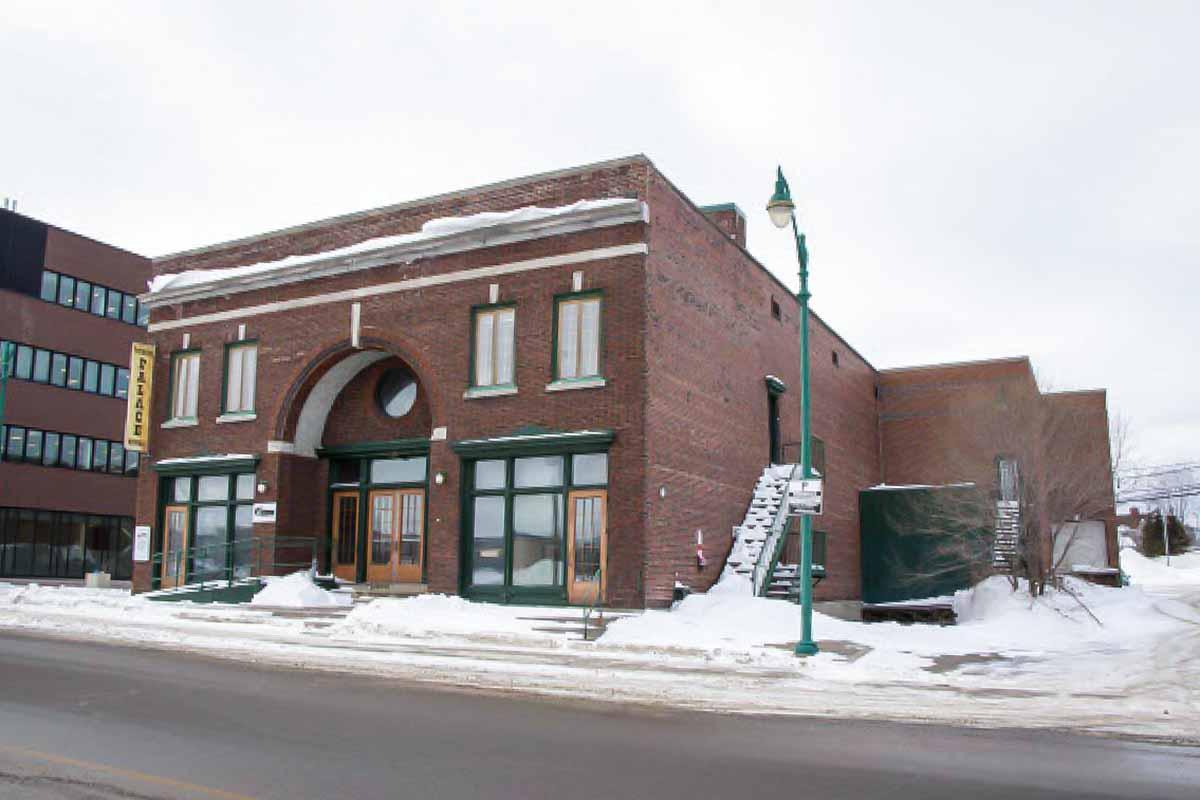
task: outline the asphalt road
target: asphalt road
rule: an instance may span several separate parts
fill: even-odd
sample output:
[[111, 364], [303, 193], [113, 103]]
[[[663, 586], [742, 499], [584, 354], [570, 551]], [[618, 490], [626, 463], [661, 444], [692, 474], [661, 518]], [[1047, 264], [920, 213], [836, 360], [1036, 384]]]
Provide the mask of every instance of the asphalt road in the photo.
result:
[[424, 798], [810, 798], [953, 798], [959, 800], [1058, 798], [1200, 798], [1200, 750], [1048, 732], [990, 731], [855, 721], [748, 718], [586, 705], [442, 690], [357, 676], [268, 668], [184, 654], [0, 633], [0, 798]]

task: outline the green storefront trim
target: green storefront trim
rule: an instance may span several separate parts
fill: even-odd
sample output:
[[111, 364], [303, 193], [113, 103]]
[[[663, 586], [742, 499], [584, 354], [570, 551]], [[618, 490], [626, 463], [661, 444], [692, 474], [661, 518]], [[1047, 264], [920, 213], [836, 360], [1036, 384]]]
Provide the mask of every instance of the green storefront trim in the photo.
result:
[[153, 469], [163, 477], [201, 475], [215, 475], [237, 473], [256, 472], [261, 458], [255, 456], [225, 458], [221, 457], [201, 458], [190, 460], [159, 462], [153, 465]]
[[470, 460], [538, 455], [571, 454], [606, 450], [616, 438], [612, 430], [586, 430], [574, 432], [540, 432], [520, 433], [509, 436], [457, 441], [452, 446], [452, 450], [463, 458]]
[[430, 451], [430, 438], [409, 438], [402, 439], [360, 443], [348, 445], [318, 448], [315, 454], [321, 458], [386, 458], [421, 455], [427, 455]]

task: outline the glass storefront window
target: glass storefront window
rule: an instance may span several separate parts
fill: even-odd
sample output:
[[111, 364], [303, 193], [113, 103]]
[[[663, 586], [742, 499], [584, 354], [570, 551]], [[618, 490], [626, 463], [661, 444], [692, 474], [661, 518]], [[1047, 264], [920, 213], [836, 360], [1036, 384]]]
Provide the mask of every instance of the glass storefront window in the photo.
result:
[[595, 486], [607, 484], [608, 457], [606, 453], [594, 453], [592, 454], [580, 454], [572, 456], [572, 483], [576, 486]]
[[196, 579], [216, 578], [224, 575], [227, 555], [228, 527], [228, 507], [224, 505], [201, 506], [196, 509], [195, 520], [193, 574]]
[[392, 459], [379, 459], [371, 462], [370, 471], [370, 480], [372, 484], [412, 483], [423, 482], [426, 477], [427, 457], [419, 457]]
[[537, 457], [517, 458], [514, 463], [514, 487], [519, 488], [529, 488], [553, 486], [560, 486], [563, 482], [563, 456], [549, 456], [547, 457]]
[[187, 503], [191, 498], [191, 477], [179, 477], [172, 480], [172, 501], [179, 503]]
[[229, 475], [219, 475], [217, 476], [202, 476], [198, 478], [197, 498], [199, 502], [214, 501], [224, 501], [228, 499], [229, 494]]
[[472, 583], [477, 586], [492, 586], [503, 585], [505, 581], [505, 527], [504, 520], [505, 498], [500, 496], [483, 496], [474, 498], [473, 511], [473, 560]]
[[512, 581], [514, 585], [527, 586], [556, 586], [562, 583], [564, 562], [562, 555], [563, 529], [562, 494], [517, 494], [513, 499], [512, 544]]
[[503, 490], [506, 483], [506, 462], [502, 460], [482, 460], [475, 463], [475, 471], [474, 486], [476, 490]]

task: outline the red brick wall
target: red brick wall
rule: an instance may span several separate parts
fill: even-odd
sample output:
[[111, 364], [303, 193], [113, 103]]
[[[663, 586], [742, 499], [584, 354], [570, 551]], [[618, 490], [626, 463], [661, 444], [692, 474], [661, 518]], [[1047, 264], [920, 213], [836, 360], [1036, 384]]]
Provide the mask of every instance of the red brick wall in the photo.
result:
[[[448, 444], [456, 440], [505, 435], [531, 424], [561, 431], [608, 428], [617, 432], [610, 461], [609, 550], [614, 603], [640, 605], [642, 477], [642, 405], [626, 399], [641, 396], [645, 365], [641, 332], [643, 256], [629, 256], [581, 265], [572, 265], [362, 299], [362, 345], [386, 350], [411, 365], [421, 384], [424, 405], [415, 418], [392, 422], [360, 413], [374, 385], [368, 375], [349, 387], [334, 409], [325, 440], [340, 442], [403, 438], [413, 434], [424, 418], [423, 437], [434, 427], [447, 427], [449, 442], [433, 442], [429, 470], [447, 472], [447, 483], [429, 487], [428, 580], [431, 591], [457, 592], [459, 573], [460, 462]], [[292, 439], [296, 405], [303, 400], [306, 376], [349, 353], [350, 302], [186, 328], [193, 346], [202, 349], [199, 425], [191, 428], [153, 430], [154, 459], [221, 453], [263, 453], [268, 439]], [[386, 267], [155, 311], [154, 321], [477, 267], [643, 240], [644, 225], [633, 224]], [[570, 291], [575, 270], [584, 272], [583, 288], [604, 290], [604, 370], [607, 387], [550, 393], [553, 295]], [[517, 303], [517, 395], [467, 400], [462, 395], [468, 384], [471, 306], [486, 303], [491, 282], [500, 284], [500, 301]], [[259, 500], [280, 500], [276, 526], [256, 526], [256, 534], [323, 535], [327, 529], [323, 473], [311, 458], [265, 455], [259, 472], [272, 488]], [[218, 424], [223, 346], [243, 323], [259, 343], [258, 418], [253, 422]], [[183, 330], [151, 334], [160, 349], [156, 367], [155, 420], [167, 418], [168, 354], [181, 347]], [[154, 514], [153, 479], [143, 479], [138, 524], [150, 524]]]
[[[764, 378], [770, 373], [784, 380], [789, 390], [779, 399], [783, 442], [797, 442], [800, 434], [798, 304], [788, 290], [765, 271], [657, 173], [650, 183], [651, 245], [646, 274], [647, 320], [647, 601], [657, 604], [669, 599], [674, 577], [702, 590], [718, 578], [732, 541], [731, 528], [742, 520], [755, 482], [769, 458], [768, 396]], [[825, 440], [830, 486], [826, 513], [815, 526], [827, 532], [829, 578], [817, 589], [819, 598], [847, 598], [859, 596], [857, 489], [878, 481], [874, 370], [814, 315], [810, 322], [813, 393], [813, 430]], [[695, 558], [695, 530], [703, 530], [708, 567], [699, 572]], [[771, 317], [771, 299], [780, 303], [781, 320]], [[832, 349], [838, 349], [840, 366], [832, 365]]]
[[381, 377], [389, 370], [408, 366], [399, 358], [389, 358], [367, 367], [346, 386], [333, 404], [325, 430], [323, 442], [325, 446], [347, 445], [359, 442], [410, 438], [429, 437], [432, 426], [427, 392], [419, 384], [417, 398], [411, 411], [401, 418], [390, 418], [382, 412], [376, 400], [376, 390]]
[[880, 375], [880, 423], [883, 448], [883, 481], [894, 485], [917, 484], [941, 484], [971, 481], [990, 486], [995, 480], [997, 453], [980, 451], [969, 438], [970, 428], [962, 422], [964, 415], [986, 415], [993, 404], [1006, 392], [1015, 398], [1036, 396], [1037, 388], [1030, 362], [1025, 358], [997, 360], [882, 371]]

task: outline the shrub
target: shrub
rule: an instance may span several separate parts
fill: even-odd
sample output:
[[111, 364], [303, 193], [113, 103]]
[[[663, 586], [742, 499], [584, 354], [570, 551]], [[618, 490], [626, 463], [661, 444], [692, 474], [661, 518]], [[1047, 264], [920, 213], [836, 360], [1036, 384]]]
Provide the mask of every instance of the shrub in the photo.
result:
[[[1147, 518], [1142, 528], [1141, 547], [1141, 552], [1148, 557], [1165, 556], [1163, 536], [1163, 519], [1161, 514], [1156, 514]], [[1179, 554], [1185, 551], [1190, 545], [1190, 537], [1182, 521], [1170, 514], [1167, 518], [1167, 535], [1171, 554]]]

